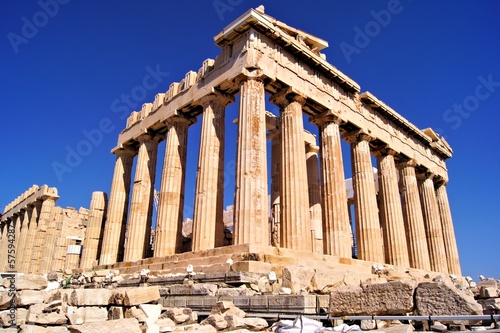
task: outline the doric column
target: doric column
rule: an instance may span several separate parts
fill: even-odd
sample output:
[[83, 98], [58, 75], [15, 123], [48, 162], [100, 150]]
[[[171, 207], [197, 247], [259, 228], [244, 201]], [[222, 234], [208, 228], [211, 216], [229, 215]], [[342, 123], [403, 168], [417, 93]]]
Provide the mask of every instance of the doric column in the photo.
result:
[[64, 269], [67, 252], [67, 246], [69, 242], [67, 238], [62, 236], [62, 231], [64, 220], [64, 210], [60, 207], [56, 206], [54, 210], [55, 219], [55, 230], [54, 234], [55, 244], [52, 256], [51, 257], [53, 261], [50, 267], [51, 271], [60, 272]]
[[281, 120], [281, 142], [282, 148], [281, 171], [281, 195], [280, 200], [281, 208], [280, 231], [280, 247], [312, 252], [311, 232], [306, 157], [305, 153], [303, 120], [302, 107], [305, 102], [305, 98], [299, 94], [293, 93], [288, 89], [278, 93], [271, 98], [272, 102], [280, 106]]
[[369, 142], [372, 138], [368, 135], [363, 133], [356, 133], [347, 136], [346, 138], [351, 144], [351, 152], [354, 198], [356, 221], [356, 234], [358, 254], [359, 259], [383, 263], [384, 259], [383, 244], [380, 226], [375, 185], [371, 159]]
[[184, 192], [186, 169], [186, 157], [187, 147], [188, 129], [195, 119], [189, 120], [180, 116], [174, 116], [169, 121], [164, 160], [159, 198], [158, 211], [155, 234], [155, 244], [154, 257], [160, 257], [170, 255], [176, 253], [180, 253], [182, 248], [182, 228], [184, 204]]
[[320, 151], [322, 180], [321, 188], [322, 190], [322, 199], [323, 205], [322, 209], [323, 223], [322, 227], [323, 233], [323, 248], [325, 254], [347, 258], [351, 258], [352, 254], [350, 225], [342, 155], [339, 127], [341, 120], [335, 116], [329, 115], [316, 117], [313, 121], [319, 128], [321, 150]]
[[40, 210], [40, 215], [38, 218], [38, 226], [32, 253], [31, 254], [31, 258], [30, 273], [40, 274], [41, 273], [47, 273], [40, 271], [40, 267], [44, 267], [49, 264], [50, 259], [42, 256], [43, 249], [47, 243], [45, 239], [50, 221], [54, 219], [54, 208], [56, 205], [56, 201], [59, 197], [57, 195], [57, 188], [49, 188], [47, 191], [47, 196], [44, 196], [42, 203], [42, 206]]
[[42, 203], [41, 201], [35, 201], [32, 206], [31, 214], [30, 218], [28, 231], [26, 239], [25, 248], [23, 256], [22, 261], [21, 271], [28, 273], [31, 272], [30, 265], [31, 264], [32, 252], [37, 231], [38, 218], [40, 214]]
[[193, 222], [192, 247], [193, 251], [205, 250], [223, 246], [224, 232], [223, 216], [224, 166], [224, 135], [225, 107], [234, 100], [218, 94], [211, 94], [203, 98], [201, 102], [203, 107], [203, 114], [199, 153]]
[[306, 144], [305, 148], [306, 152], [307, 173], [309, 202], [310, 218], [313, 247], [313, 251], [316, 253], [323, 254], [322, 216], [321, 197], [321, 190], [319, 178], [319, 168], [318, 159], [319, 147], [313, 144]]
[[130, 215], [127, 227], [127, 238], [125, 246], [124, 261], [134, 261], [142, 259], [146, 257], [149, 250], [152, 216], [155, 175], [157, 152], [159, 137], [153, 137], [149, 134], [143, 134], [138, 139], [140, 144], [138, 153], [130, 210]]
[[245, 77], [241, 83], [240, 94], [240, 101], [238, 123], [238, 133], [236, 159], [236, 172], [233, 244], [261, 244], [268, 245], [269, 241], [268, 216], [268, 200], [266, 138], [265, 99], [264, 85], [260, 78]]
[[18, 244], [17, 249], [16, 247], [17, 252], [16, 257], [16, 267], [17, 271], [24, 273], [28, 273], [27, 272], [21, 271], [22, 265], [22, 259], [24, 255], [26, 240], [28, 232], [29, 224], [31, 213], [31, 209], [27, 206], [23, 211], [23, 217], [19, 238], [17, 244]]
[[444, 244], [446, 255], [448, 269], [449, 273], [455, 274], [459, 276], [461, 275], [461, 270], [457, 246], [451, 212], [445, 183], [441, 181], [436, 190], [436, 197], [439, 210], [442, 227]]
[[443, 233], [436, 196], [433, 179], [434, 175], [430, 173], [423, 174], [419, 174], [419, 187], [427, 241], [428, 245], [431, 270], [443, 273], [448, 273], [446, 254], [445, 248], [443, 242]]
[[391, 149], [384, 149], [377, 152], [378, 175], [379, 185], [380, 210], [381, 224], [383, 232], [384, 250], [386, 263], [398, 266], [409, 267], [409, 261], [404, 222], [400, 195], [398, 185], [398, 176], [394, 159], [395, 151]]
[[111, 189], [107, 213], [107, 218], [104, 229], [101, 253], [99, 261], [100, 265], [106, 265], [113, 264], [122, 259], [124, 243], [125, 229], [127, 217], [130, 186], [132, 165], [135, 153], [129, 150], [119, 149], [114, 152], [116, 159]]
[[410, 266], [416, 268], [429, 271], [431, 270], [428, 247], [427, 243], [420, 199], [415, 170], [416, 163], [412, 160], [399, 164], [400, 171], [400, 187], [403, 215], [404, 219]]
[[101, 245], [103, 227], [103, 223], [105, 219], [106, 206], [107, 202], [107, 197], [106, 193], [98, 191], [93, 192], [89, 210], [89, 214], [88, 223], [83, 244], [82, 255], [80, 261], [80, 268], [85, 269], [90, 269], [97, 264], [97, 260], [99, 257]]
[[[278, 247], [280, 246], [280, 242], [279, 238], [280, 232], [280, 202], [281, 180], [281, 132], [279, 128], [282, 125], [278, 125], [278, 127], [269, 132], [268, 138], [271, 140], [271, 150], [272, 148], [271, 157], [271, 211], [272, 215], [271, 238], [271, 245]], [[279, 122], [281, 118], [276, 118], [277, 122]]]
[[1, 222], [0, 221], [2, 230], [1, 231], [0, 255], [0, 271], [6, 271], [8, 259], [8, 231], [10, 223], [10, 221], [9, 220], [5, 220]]

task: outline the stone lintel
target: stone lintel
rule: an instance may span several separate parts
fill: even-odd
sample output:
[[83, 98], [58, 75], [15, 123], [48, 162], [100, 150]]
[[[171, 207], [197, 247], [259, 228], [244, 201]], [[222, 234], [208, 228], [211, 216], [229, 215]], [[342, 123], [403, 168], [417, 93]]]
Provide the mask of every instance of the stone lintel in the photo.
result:
[[21, 211], [26, 209], [27, 206], [32, 204], [37, 201], [41, 201], [49, 199], [57, 200], [59, 198], [57, 188], [53, 187], [49, 188], [47, 185], [43, 185], [20, 201], [16, 199], [13, 203], [15, 203], [14, 205], [10, 206], [8, 210], [3, 214], [2, 218], [2, 222], [6, 221], [11, 218], [15, 215], [19, 215]]

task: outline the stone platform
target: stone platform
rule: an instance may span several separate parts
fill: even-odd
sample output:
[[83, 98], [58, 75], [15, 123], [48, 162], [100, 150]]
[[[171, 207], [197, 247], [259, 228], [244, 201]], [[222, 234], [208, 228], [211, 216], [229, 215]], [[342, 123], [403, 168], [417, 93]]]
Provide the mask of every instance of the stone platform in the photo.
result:
[[[162, 257], [148, 258], [132, 262], [121, 262], [110, 265], [102, 265], [94, 266], [93, 270], [112, 269], [119, 270], [121, 274], [133, 274], [145, 269], [151, 270], [151, 275], [184, 274], [188, 265], [192, 265], [194, 274], [203, 274], [204, 278], [214, 280], [203, 282], [218, 282], [231, 283], [231, 277], [234, 282], [244, 283], [247, 281], [239, 280], [242, 276], [225, 273], [246, 272], [263, 275], [274, 271], [280, 281], [290, 281], [288, 286], [295, 292], [300, 291], [293, 280], [293, 276], [301, 275], [305, 286], [313, 282], [317, 291], [329, 285], [355, 284], [367, 280], [380, 278], [373, 270], [374, 265], [384, 268], [395, 279], [402, 278], [423, 277], [427, 275], [431, 278], [439, 275], [439, 273], [404, 267], [377, 264], [373, 262], [333, 256], [275, 247], [251, 244], [240, 244], [193, 252], [188, 252]], [[169, 282], [165, 281], [166, 284], [176, 283], [173, 281]]]

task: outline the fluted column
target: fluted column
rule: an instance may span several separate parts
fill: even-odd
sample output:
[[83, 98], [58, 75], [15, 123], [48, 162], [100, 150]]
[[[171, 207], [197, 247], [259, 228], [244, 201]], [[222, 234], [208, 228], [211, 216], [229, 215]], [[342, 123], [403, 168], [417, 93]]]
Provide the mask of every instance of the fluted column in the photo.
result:
[[323, 223], [322, 227], [323, 233], [323, 249], [325, 254], [347, 258], [351, 258], [352, 254], [350, 223], [345, 182], [339, 127], [340, 119], [333, 116], [323, 116], [312, 119], [319, 127], [321, 150], [320, 154], [321, 162], [322, 183], [321, 187], [322, 191], [322, 201], [323, 205], [322, 209]]
[[241, 82], [240, 95], [240, 101], [238, 123], [238, 133], [236, 159], [236, 172], [233, 244], [269, 244], [268, 211], [267, 159], [266, 148], [265, 92], [263, 83], [259, 78], [247, 77]]
[[[271, 212], [272, 216], [271, 235], [271, 245], [278, 247], [280, 246], [279, 233], [280, 235], [280, 202], [281, 180], [281, 133], [279, 127], [282, 125], [278, 124], [276, 128], [270, 131], [268, 137], [271, 141], [271, 195]], [[280, 123], [280, 118], [276, 118], [276, 122]]]
[[306, 159], [304, 141], [304, 133], [302, 107], [305, 102], [305, 98], [288, 90], [283, 90], [272, 97], [272, 102], [280, 106], [281, 120], [281, 142], [282, 148], [281, 171], [281, 193], [280, 202], [281, 206], [280, 239], [280, 247], [312, 252], [311, 230]]
[[26, 239], [25, 248], [23, 256], [22, 261], [21, 271], [26, 272], [26, 273], [31, 272], [30, 263], [31, 265], [32, 252], [37, 231], [38, 223], [38, 218], [40, 214], [42, 203], [41, 201], [34, 201], [32, 210], [30, 218], [28, 231]]
[[316, 253], [323, 254], [322, 216], [321, 197], [321, 190], [319, 178], [319, 168], [318, 159], [319, 147], [313, 144], [306, 144], [305, 148], [306, 152], [307, 173], [308, 185], [309, 205], [312, 240], [313, 244], [313, 251]]
[[1, 233], [0, 254], [0, 271], [6, 271], [8, 259], [8, 231], [10, 223], [10, 221], [6, 220], [5, 220], [1, 222], [2, 231], [1, 229]]
[[448, 269], [449, 273], [455, 274], [459, 276], [461, 275], [461, 270], [457, 246], [451, 212], [446, 189], [446, 184], [443, 182], [438, 185], [436, 192], [436, 197], [439, 210], [443, 233], [443, 237]]
[[182, 230], [184, 203], [184, 193], [186, 169], [186, 160], [188, 128], [195, 120], [189, 120], [180, 116], [174, 116], [169, 121], [161, 183], [159, 198], [158, 211], [155, 234], [155, 244], [154, 257], [160, 257], [182, 252]]
[[405, 226], [410, 266], [416, 268], [429, 271], [431, 270], [428, 247], [426, 237], [423, 217], [415, 169], [416, 163], [412, 160], [399, 164], [400, 171], [400, 188], [402, 204], [402, 208]]
[[[31, 213], [31, 209], [27, 206], [23, 211], [23, 218], [20, 233], [19, 238], [17, 242], [18, 245], [16, 249], [17, 250], [16, 257], [16, 267], [17, 271], [24, 273], [26, 273], [27, 272], [21, 271], [22, 265], [22, 259], [24, 255], [26, 240], [28, 232], [29, 224]], [[18, 246], [21, 245], [23, 246]]]
[[233, 100], [219, 95], [208, 95], [202, 99], [203, 113], [202, 127], [201, 131], [195, 199], [193, 222], [192, 249], [194, 251], [211, 249], [215, 247], [223, 246], [224, 230], [223, 218], [224, 166], [224, 151], [225, 107]]
[[381, 216], [381, 223], [383, 231], [384, 250], [386, 263], [399, 266], [409, 266], [408, 250], [405, 233], [405, 229], [400, 195], [398, 185], [398, 176], [394, 159], [395, 151], [390, 149], [384, 149], [378, 153], [377, 159], [378, 167], [379, 192]]
[[38, 220], [38, 225], [33, 247], [31, 258], [30, 271], [28, 272], [37, 274], [45, 272], [40, 272], [40, 267], [43, 266], [42, 261], [46, 261], [49, 259], [42, 257], [43, 248], [46, 243], [45, 240], [48, 225], [53, 217], [53, 210], [55, 206], [55, 203], [58, 197], [48, 197], [43, 200], [41, 207], [40, 214]]
[[56, 206], [54, 210], [55, 219], [55, 230], [54, 234], [55, 244], [53, 252], [51, 257], [52, 261], [50, 268], [52, 272], [53, 271], [60, 272], [64, 269], [67, 252], [67, 246], [69, 241], [66, 237], [62, 237], [62, 229], [64, 221], [64, 210], [60, 207]]
[[126, 223], [127, 219], [129, 195], [130, 187], [132, 164], [135, 153], [129, 150], [120, 149], [114, 152], [116, 159], [111, 189], [107, 212], [107, 218], [104, 229], [101, 253], [99, 263], [102, 265], [114, 264], [122, 258], [124, 244]]
[[107, 202], [107, 196], [105, 192], [95, 191], [92, 195], [89, 211], [88, 225], [86, 230], [80, 262], [80, 268], [85, 269], [90, 269], [97, 264], [97, 260], [99, 257], [102, 238], [103, 224], [105, 219], [105, 215]]
[[383, 263], [384, 261], [383, 243], [380, 225], [373, 171], [371, 160], [369, 141], [372, 139], [369, 135], [363, 133], [348, 135], [346, 139], [351, 143], [351, 153], [355, 210], [356, 218], [356, 234], [358, 254], [358, 259]]
[[445, 248], [443, 242], [443, 233], [436, 196], [433, 179], [434, 175], [430, 173], [423, 174], [419, 174], [419, 187], [427, 241], [428, 245], [431, 270], [444, 273], [448, 273], [446, 254]]
[[155, 174], [157, 155], [157, 151], [159, 138], [146, 134], [142, 134], [138, 139], [140, 144], [138, 153], [130, 210], [130, 215], [127, 227], [127, 238], [125, 246], [124, 261], [134, 261], [142, 259], [146, 257], [149, 249], [152, 217]]

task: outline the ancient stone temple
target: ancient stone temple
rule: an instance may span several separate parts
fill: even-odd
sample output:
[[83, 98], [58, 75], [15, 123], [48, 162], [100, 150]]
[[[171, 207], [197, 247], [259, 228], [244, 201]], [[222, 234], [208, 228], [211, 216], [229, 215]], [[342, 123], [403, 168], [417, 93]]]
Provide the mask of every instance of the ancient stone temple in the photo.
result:
[[[24, 273], [41, 274], [53, 272], [61, 272], [78, 268], [92, 268], [97, 262], [101, 230], [104, 219], [106, 196], [104, 192], [93, 192], [90, 209], [81, 208], [77, 210], [71, 207], [63, 208], [55, 205], [59, 197], [57, 189], [53, 187], [33, 185], [12, 202], [6, 206], [1, 221], [0, 256], [0, 271], [15, 271]], [[11, 253], [12, 260], [8, 260]]]
[[[272, 253], [278, 248], [284, 256], [294, 257], [315, 252], [332, 261], [351, 263], [351, 231], [340, 140], [346, 140], [351, 146], [355, 239], [359, 260], [440, 272], [460, 274], [460, 267], [446, 187], [448, 176], [445, 160], [453, 155], [450, 146], [431, 129], [420, 130], [369, 92], [360, 93], [359, 85], [326, 61], [321, 51], [329, 45], [326, 41], [278, 21], [260, 8], [245, 13], [215, 37], [215, 42], [222, 50], [215, 60], [207, 59], [197, 72], [189, 71], [181, 82], [173, 82], [165, 93], [158, 93], [153, 103], [144, 104], [141, 110], [131, 114], [112, 152], [116, 158], [100, 260], [101, 265], [124, 267], [116, 262], [133, 262], [137, 266], [159, 269], [180, 256], [189, 126], [198, 120], [202, 123], [196, 184], [192, 240], [192, 251], [203, 257], [217, 254], [223, 243], [223, 169], [226, 138], [224, 124], [226, 107], [239, 96], [233, 242], [224, 252], [241, 251], [244, 244], [249, 252]], [[161, 179], [153, 253], [150, 259], [150, 230], [152, 225], [153, 187], [156, 176]], [[155, 175], [158, 142], [167, 140], [162, 173]], [[304, 131], [303, 115], [319, 128], [319, 144]], [[266, 93], [271, 102], [280, 107], [279, 117], [265, 111]], [[378, 193], [374, 184], [373, 166], [378, 168]], [[266, 151], [266, 140], [272, 140], [272, 151]], [[272, 170], [267, 169], [268, 157], [272, 160]], [[371, 155], [376, 157], [377, 165], [372, 165]], [[130, 173], [135, 159], [135, 174]], [[271, 210], [267, 203], [271, 194]], [[268, 173], [273, 180], [268, 185]]]
[[[153, 103], [145, 103], [140, 110], [131, 114], [112, 151], [116, 158], [109, 201], [102, 197], [93, 199], [81, 261], [81, 268], [116, 268], [125, 273], [146, 269], [182, 273], [190, 263], [197, 272], [254, 271], [262, 272], [279, 271], [286, 265], [291, 265], [371, 273], [373, 263], [418, 270], [460, 274], [460, 265], [446, 188], [448, 176], [445, 160], [453, 156], [449, 145], [431, 129], [421, 130], [369, 92], [361, 92], [359, 85], [328, 62], [321, 51], [329, 45], [326, 41], [276, 20], [259, 7], [248, 11], [213, 38], [222, 51], [215, 59], [206, 59], [197, 72], [189, 71], [182, 81], [172, 83], [167, 91], [158, 93]], [[2, 256], [4, 252], [7, 225], [14, 224], [29, 245], [22, 265], [44, 253], [53, 251], [47, 240], [58, 230], [48, 217], [58, 194], [45, 189], [25, 206], [7, 209], [2, 221]], [[201, 125], [190, 252], [183, 248], [183, 216], [186, 176], [186, 159], [189, 127], [198, 121]], [[231, 244], [226, 244], [223, 207], [225, 149], [232, 148], [225, 142], [236, 142], [236, 169]], [[225, 127], [226, 107], [239, 99], [236, 137], [226, 137]], [[352, 197], [347, 195], [341, 141], [349, 143], [352, 165]], [[166, 145], [161, 174], [155, 174], [159, 143], [164, 140]], [[158, 176], [161, 180], [156, 218], [153, 224], [154, 184]], [[318, 127], [318, 138], [304, 129], [304, 119]], [[279, 116], [266, 111], [266, 99], [280, 108]], [[353, 242], [358, 256], [353, 259]], [[267, 139], [273, 149], [267, 150]], [[46, 264], [41, 260], [41, 272]], [[377, 169], [376, 183], [373, 168]]]

